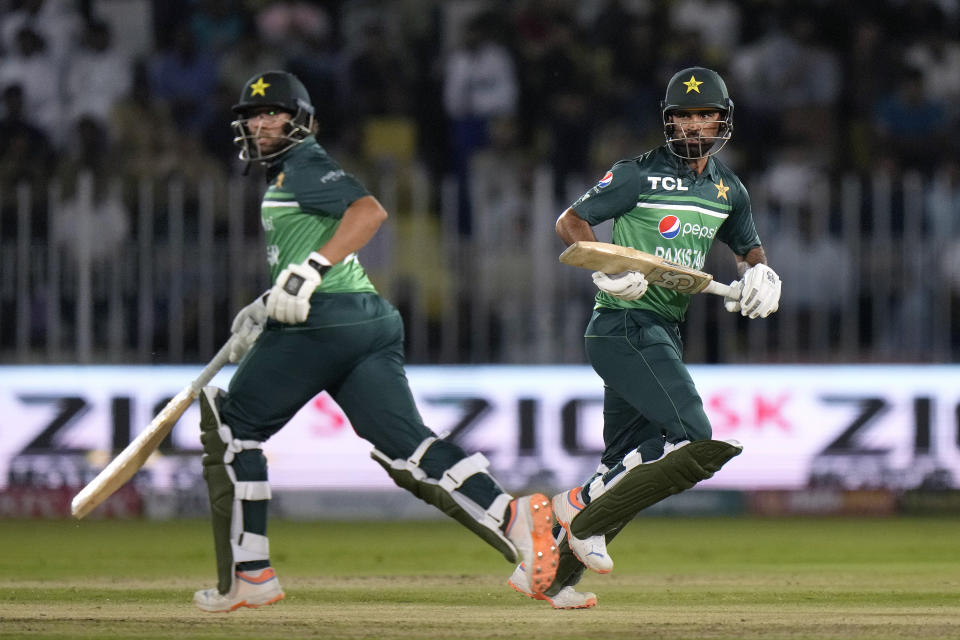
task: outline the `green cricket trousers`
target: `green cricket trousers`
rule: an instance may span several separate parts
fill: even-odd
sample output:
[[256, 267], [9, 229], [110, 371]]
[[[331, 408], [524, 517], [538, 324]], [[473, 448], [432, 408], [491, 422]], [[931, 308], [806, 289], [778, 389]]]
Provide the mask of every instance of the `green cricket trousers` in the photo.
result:
[[682, 343], [678, 325], [665, 321], [655, 313], [637, 309], [624, 310], [600, 308], [594, 311], [585, 333], [585, 346], [590, 363], [604, 382], [604, 451], [601, 461], [611, 471], [632, 449], [639, 449], [643, 460], [652, 460], [662, 456], [665, 441], [695, 440], [710, 439], [712, 431], [700, 397], [682, 359]]
[[[271, 320], [235, 372], [219, 411], [224, 423], [230, 426], [235, 438], [265, 441], [286, 424], [298, 410], [325, 389], [345, 413], [356, 433], [392, 459], [409, 458], [425, 438], [435, 435], [424, 423], [415, 404], [404, 369], [403, 326], [400, 314], [389, 302], [374, 293], [314, 293], [307, 322], [296, 325], [285, 325]], [[466, 455], [460, 446], [438, 439], [419, 463], [429, 477], [437, 477]], [[481, 504], [490, 502], [500, 491], [491, 484], [487, 489], [472, 497]]]

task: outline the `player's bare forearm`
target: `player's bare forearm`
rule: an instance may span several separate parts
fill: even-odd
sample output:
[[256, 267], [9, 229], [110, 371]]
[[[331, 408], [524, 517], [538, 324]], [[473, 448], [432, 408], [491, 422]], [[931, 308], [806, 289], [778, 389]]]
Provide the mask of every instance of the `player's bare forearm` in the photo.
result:
[[767, 264], [767, 260], [765, 252], [762, 246], [751, 248], [745, 256], [736, 255], [738, 278], [742, 278], [745, 272], [748, 268], [757, 264]]
[[374, 196], [364, 196], [354, 202], [347, 208], [335, 233], [323, 247], [317, 250], [334, 265], [366, 245], [386, 219], [388, 214]]
[[558, 235], [563, 241], [568, 246], [578, 241], [596, 241], [596, 237], [589, 223], [579, 217], [573, 209], [568, 208], [557, 220], [555, 229]]

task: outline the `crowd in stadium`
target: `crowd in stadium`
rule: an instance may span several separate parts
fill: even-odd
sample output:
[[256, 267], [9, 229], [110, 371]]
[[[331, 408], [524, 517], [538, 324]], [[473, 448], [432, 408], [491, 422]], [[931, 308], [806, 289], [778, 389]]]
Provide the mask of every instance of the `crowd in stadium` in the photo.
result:
[[616, 157], [637, 153], [660, 139], [657, 104], [666, 79], [677, 69], [697, 64], [713, 67], [726, 77], [736, 104], [736, 141], [726, 156], [740, 171], [801, 176], [805, 170], [935, 168], [949, 161], [944, 140], [958, 140], [960, 92], [960, 11], [955, 0], [885, 0], [864, 14], [853, 3], [708, 0], [523, 0], [385, 1], [198, 0], [0, 0], [0, 88], [2, 95], [0, 185], [74, 172], [78, 166], [134, 175], [229, 174], [238, 170], [228, 125], [240, 88], [253, 70], [284, 67], [303, 79], [318, 106], [322, 142], [341, 156], [363, 162], [385, 145], [369, 138], [379, 135], [398, 156], [411, 153], [435, 172], [455, 171], [473, 151], [492, 146], [508, 148], [532, 163], [549, 163], [563, 182], [569, 175], [585, 186]]
[[[254, 72], [282, 68], [302, 78], [317, 110], [320, 141], [347, 170], [362, 176], [380, 197], [381, 177], [410, 176], [409, 167], [424, 168], [431, 189], [430, 214], [440, 217], [444, 181], [459, 184], [456, 228], [465, 247], [478, 239], [478, 219], [464, 188], [478, 174], [522, 183], [489, 210], [530, 212], [534, 169], [546, 168], [553, 176], [553, 217], [589, 187], [618, 159], [633, 157], [664, 142], [658, 106], [666, 82], [676, 70], [701, 64], [722, 73], [735, 105], [733, 142], [719, 156], [743, 177], [759, 215], [762, 238], [785, 283], [785, 306], [795, 312], [834, 318], [858, 309], [862, 344], [927, 340], [928, 329], [903, 330], [937, 307], [948, 325], [958, 320], [960, 304], [934, 305], [932, 287], [906, 286], [896, 275], [913, 254], [960, 299], [960, 249], [954, 221], [960, 213], [960, 162], [952, 152], [960, 138], [960, 0], [878, 0], [864, 13], [859, 3], [775, 0], [325, 0], [0, 0], [0, 233], [12, 248], [26, 201], [33, 209], [32, 236], [71, 252], [84, 229], [93, 230], [92, 257], [107, 256], [137, 234], [140, 181], [154, 184], [158, 225], [165, 224], [164, 186], [183, 180], [217, 187], [219, 194], [244, 171], [229, 124], [244, 84]], [[884, 250], [890, 236], [905, 236], [907, 227], [930, 240], [936, 251]], [[857, 176], [863, 185], [851, 219], [839, 193], [845, 176]], [[904, 193], [911, 176], [921, 176], [923, 211]], [[93, 175], [93, 201], [81, 199], [78, 176]], [[813, 185], [833, 188], [833, 203], [820, 207]], [[48, 203], [54, 197], [60, 222], [48, 229]], [[892, 318], [889, 329], [861, 325], [869, 318]], [[892, 175], [889, 193], [870, 181]], [[862, 256], [847, 251], [863, 235]], [[256, 216], [250, 216], [248, 235], [257, 233]], [[94, 224], [79, 225], [81, 209]]]

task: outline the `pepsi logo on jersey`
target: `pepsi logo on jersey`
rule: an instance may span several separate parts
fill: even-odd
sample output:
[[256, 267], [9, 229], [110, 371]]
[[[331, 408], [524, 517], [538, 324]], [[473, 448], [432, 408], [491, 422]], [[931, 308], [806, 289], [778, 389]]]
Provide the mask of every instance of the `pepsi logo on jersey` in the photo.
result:
[[679, 218], [673, 215], [668, 215], [661, 218], [658, 225], [658, 229], [661, 236], [666, 239], [671, 239], [675, 238], [679, 235], [681, 228], [681, 224]]

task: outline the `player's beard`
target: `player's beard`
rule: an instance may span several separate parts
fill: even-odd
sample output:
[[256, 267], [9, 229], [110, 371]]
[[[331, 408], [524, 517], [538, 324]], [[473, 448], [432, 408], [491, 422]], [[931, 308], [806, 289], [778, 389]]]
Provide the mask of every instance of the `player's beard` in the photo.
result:
[[714, 137], [698, 137], [689, 137], [672, 141], [671, 143], [675, 152], [682, 157], [693, 159], [698, 158], [705, 157], [718, 139]]

